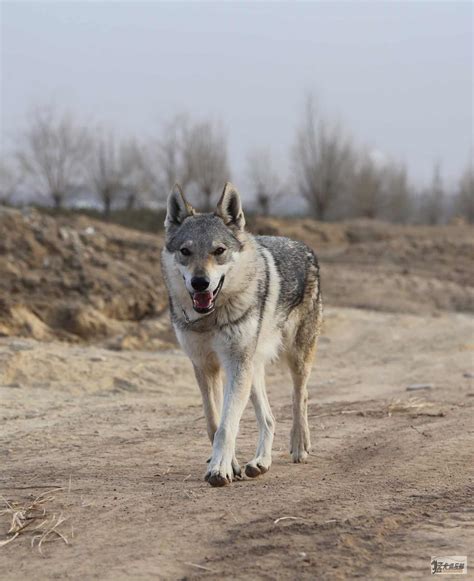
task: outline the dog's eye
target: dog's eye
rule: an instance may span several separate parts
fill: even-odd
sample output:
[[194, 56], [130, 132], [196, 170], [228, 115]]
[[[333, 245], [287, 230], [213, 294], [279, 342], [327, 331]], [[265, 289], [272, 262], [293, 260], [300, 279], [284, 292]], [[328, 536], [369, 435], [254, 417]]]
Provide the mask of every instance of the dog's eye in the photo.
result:
[[212, 253], [215, 255], [222, 255], [225, 251], [226, 249], [223, 247], [219, 247]]
[[191, 255], [191, 251], [187, 248], [181, 248], [180, 251], [183, 256], [189, 256]]

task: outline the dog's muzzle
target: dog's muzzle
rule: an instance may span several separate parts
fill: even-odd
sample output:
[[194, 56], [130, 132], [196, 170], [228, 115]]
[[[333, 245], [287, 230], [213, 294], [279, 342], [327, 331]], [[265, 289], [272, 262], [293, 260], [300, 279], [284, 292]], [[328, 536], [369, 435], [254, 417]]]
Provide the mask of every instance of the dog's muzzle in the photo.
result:
[[201, 314], [211, 313], [215, 308], [215, 301], [223, 285], [225, 276], [223, 275], [214, 291], [210, 290], [203, 291], [190, 293], [193, 303], [193, 307], [195, 311]]

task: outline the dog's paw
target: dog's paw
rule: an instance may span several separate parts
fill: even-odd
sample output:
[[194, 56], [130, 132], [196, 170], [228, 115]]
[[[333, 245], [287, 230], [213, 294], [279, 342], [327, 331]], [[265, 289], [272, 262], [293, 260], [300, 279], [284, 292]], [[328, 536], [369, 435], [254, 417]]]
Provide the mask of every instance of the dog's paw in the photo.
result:
[[[233, 476], [238, 480], [242, 479], [242, 471], [240, 466], [235, 456], [234, 455], [232, 462], [232, 466]], [[207, 464], [211, 463], [212, 457], [212, 456], [207, 459]], [[205, 479], [208, 480], [208, 473], [206, 473]]]
[[220, 487], [228, 485], [232, 482], [232, 478], [228, 475], [221, 474], [220, 472], [207, 472], [205, 476], [205, 480], [213, 487]]
[[216, 460], [211, 459], [205, 477], [205, 479], [211, 486], [218, 487], [224, 486], [230, 484], [233, 480], [241, 478], [241, 469], [235, 457], [235, 455], [230, 461], [223, 457]]
[[290, 452], [294, 463], [306, 463], [311, 447], [309, 429], [307, 425], [305, 426], [297, 427], [293, 427], [290, 439]]
[[251, 478], [255, 478], [267, 472], [270, 468], [271, 464], [271, 460], [265, 459], [262, 457], [257, 457], [248, 462], [245, 466], [245, 472], [246, 476]]

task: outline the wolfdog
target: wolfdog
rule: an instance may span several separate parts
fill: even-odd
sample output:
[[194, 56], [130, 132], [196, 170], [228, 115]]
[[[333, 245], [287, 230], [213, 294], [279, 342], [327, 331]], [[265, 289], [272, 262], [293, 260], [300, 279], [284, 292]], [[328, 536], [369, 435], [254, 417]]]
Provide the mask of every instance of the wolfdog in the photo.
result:
[[322, 302], [318, 261], [313, 251], [304, 244], [282, 237], [252, 235], [245, 231], [245, 220], [239, 195], [233, 184], [227, 183], [214, 213], [199, 213], [187, 202], [180, 187], [176, 185], [168, 198], [165, 224], [166, 240], [162, 255], [162, 268], [168, 292], [172, 324], [180, 344], [191, 360], [201, 393], [212, 451], [205, 478], [213, 486], [223, 486], [242, 476], [235, 454], [236, 438], [241, 417], [250, 396], [260, 430], [255, 457], [245, 465], [245, 475], [253, 478], [267, 472], [271, 465], [271, 454], [275, 423], [265, 389], [265, 364], [281, 353], [285, 354], [293, 380], [293, 421], [290, 439], [290, 452], [294, 462], [305, 462], [310, 450], [310, 437], [307, 416], [307, 383], [315, 354], [322, 318]]

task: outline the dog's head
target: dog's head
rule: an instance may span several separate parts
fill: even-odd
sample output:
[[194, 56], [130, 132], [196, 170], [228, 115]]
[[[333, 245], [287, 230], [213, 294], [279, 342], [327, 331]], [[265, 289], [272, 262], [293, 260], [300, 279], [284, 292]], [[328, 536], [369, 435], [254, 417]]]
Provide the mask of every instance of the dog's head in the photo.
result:
[[239, 195], [233, 184], [227, 183], [214, 213], [200, 214], [187, 202], [180, 187], [176, 184], [168, 199], [166, 221], [166, 250], [173, 255], [175, 263], [183, 278], [185, 286], [191, 297], [194, 310], [199, 313], [209, 313], [214, 310], [216, 300], [225, 283], [225, 278], [230, 268], [238, 262], [243, 245], [245, 220]]

